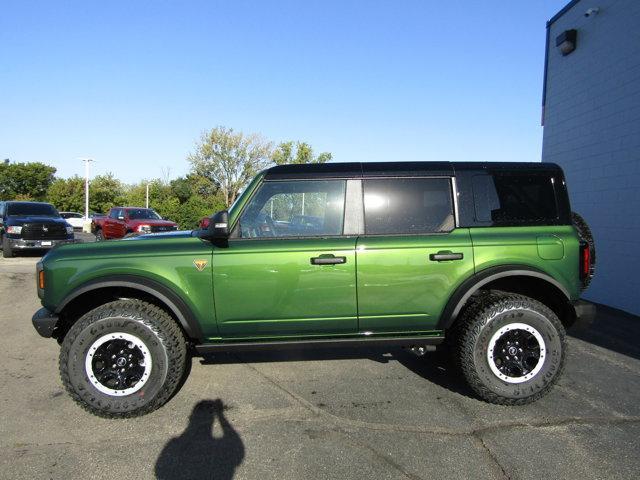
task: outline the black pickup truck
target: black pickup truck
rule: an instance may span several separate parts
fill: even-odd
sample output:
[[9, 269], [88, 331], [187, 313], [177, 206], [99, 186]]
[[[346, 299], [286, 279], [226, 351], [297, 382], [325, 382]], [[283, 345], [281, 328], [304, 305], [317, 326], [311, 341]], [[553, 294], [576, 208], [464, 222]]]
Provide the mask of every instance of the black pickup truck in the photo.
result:
[[59, 244], [66, 243], [74, 243], [73, 227], [64, 220], [53, 206], [47, 203], [16, 201], [5, 201], [0, 203], [0, 238], [4, 258], [11, 258], [16, 250], [50, 249]]

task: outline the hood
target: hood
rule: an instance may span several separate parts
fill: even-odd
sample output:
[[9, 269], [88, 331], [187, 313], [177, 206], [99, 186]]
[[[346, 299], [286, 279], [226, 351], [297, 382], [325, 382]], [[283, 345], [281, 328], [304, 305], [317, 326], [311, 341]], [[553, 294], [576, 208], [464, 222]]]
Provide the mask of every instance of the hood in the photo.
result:
[[166, 232], [152, 233], [130, 237], [121, 239], [123, 241], [132, 241], [151, 240], [155, 240], [169, 238], [175, 239], [178, 238], [183, 238], [192, 237], [194, 231], [190, 230], [186, 231], [174, 231]]
[[60, 217], [42, 216], [25, 216], [22, 215], [18, 216], [7, 216], [7, 225], [20, 225], [26, 223], [44, 223], [67, 224], [66, 220]]
[[162, 226], [175, 226], [178, 225], [174, 222], [166, 220], [150, 219], [130, 219], [127, 223], [133, 226], [143, 225]]
[[105, 257], [123, 258], [130, 255], [147, 255], [165, 251], [178, 251], [180, 245], [187, 246], [194, 242], [202, 242], [190, 231], [174, 231], [165, 233], [141, 235], [124, 239], [96, 242], [78, 243], [62, 245], [51, 250], [44, 258], [48, 261], [54, 261], [60, 259], [75, 259]]

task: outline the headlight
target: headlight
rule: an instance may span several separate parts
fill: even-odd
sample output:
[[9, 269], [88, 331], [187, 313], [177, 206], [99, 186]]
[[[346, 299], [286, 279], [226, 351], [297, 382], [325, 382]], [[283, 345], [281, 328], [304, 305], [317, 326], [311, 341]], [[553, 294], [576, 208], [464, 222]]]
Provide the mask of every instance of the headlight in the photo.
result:
[[137, 227], [137, 231], [140, 232], [149, 233], [151, 232], [151, 228], [150, 225], [140, 225]]
[[22, 226], [8, 226], [7, 229], [7, 233], [12, 234], [20, 234], [22, 229]]
[[66, 226], [66, 232], [69, 236], [70, 235], [74, 233], [74, 230], [72, 226]]

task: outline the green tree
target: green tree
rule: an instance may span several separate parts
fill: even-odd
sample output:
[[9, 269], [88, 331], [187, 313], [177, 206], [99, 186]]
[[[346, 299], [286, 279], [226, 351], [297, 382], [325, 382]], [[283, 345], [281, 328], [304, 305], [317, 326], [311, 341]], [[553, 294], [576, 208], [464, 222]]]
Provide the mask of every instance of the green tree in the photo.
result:
[[312, 147], [307, 142], [297, 142], [290, 141], [280, 143], [274, 151], [273, 151], [271, 159], [276, 165], [293, 164], [326, 163], [332, 159], [332, 154], [328, 152], [323, 152], [316, 156], [314, 155]]
[[209, 216], [214, 212], [224, 208], [224, 204], [215, 184], [210, 180], [195, 174], [190, 174], [185, 177], [180, 177], [169, 182], [158, 179], [143, 181], [137, 184], [125, 186], [125, 203], [130, 206], [144, 206], [146, 201], [146, 186], [149, 185], [149, 206], [159, 213], [162, 217], [176, 222], [183, 229], [189, 229], [196, 228], [201, 218]]
[[77, 175], [66, 179], [59, 178], [54, 181], [49, 188], [47, 194], [47, 200], [55, 206], [60, 211], [67, 211], [84, 212], [85, 198], [84, 199], [85, 180]]
[[20, 199], [41, 201], [45, 200], [48, 188], [54, 181], [55, 168], [40, 162], [20, 163], [1, 162], [0, 165], [0, 200]]
[[246, 135], [241, 132], [236, 132], [230, 128], [219, 126], [204, 134], [196, 145], [195, 152], [189, 155], [188, 159], [192, 167], [192, 172], [203, 177], [218, 185], [223, 197], [225, 206], [230, 206], [235, 200], [238, 194], [259, 171], [267, 166], [271, 158], [272, 144], [257, 134]]
[[111, 173], [106, 173], [108, 174], [95, 176], [90, 182], [89, 188], [90, 192], [89, 198], [90, 204], [90, 210], [101, 213], [106, 213], [110, 208], [123, 204], [125, 200], [125, 189], [122, 183]]

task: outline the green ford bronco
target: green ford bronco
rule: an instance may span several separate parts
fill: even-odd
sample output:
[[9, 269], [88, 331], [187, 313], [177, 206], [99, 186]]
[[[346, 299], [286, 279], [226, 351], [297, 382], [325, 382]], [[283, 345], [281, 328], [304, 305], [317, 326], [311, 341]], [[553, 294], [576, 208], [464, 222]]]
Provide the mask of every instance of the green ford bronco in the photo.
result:
[[362, 345], [400, 346], [418, 349], [442, 344], [450, 349], [460, 372], [478, 397], [493, 403], [521, 406], [546, 394], [562, 373], [566, 355], [565, 328], [594, 313], [579, 297], [593, 276], [595, 252], [587, 224], [571, 211], [562, 169], [551, 163], [499, 163], [395, 162], [391, 163], [343, 163], [275, 166], [257, 175], [230, 209], [213, 215], [207, 230], [153, 234], [124, 240], [63, 246], [48, 253], [37, 265], [37, 290], [43, 306], [32, 319], [39, 335], [56, 338], [61, 345], [59, 367], [62, 380], [71, 397], [91, 413], [106, 417], [127, 417], [146, 414], [167, 402], [186, 378], [191, 355], [230, 350], [270, 348], [352, 347]]

